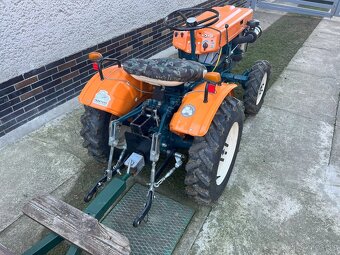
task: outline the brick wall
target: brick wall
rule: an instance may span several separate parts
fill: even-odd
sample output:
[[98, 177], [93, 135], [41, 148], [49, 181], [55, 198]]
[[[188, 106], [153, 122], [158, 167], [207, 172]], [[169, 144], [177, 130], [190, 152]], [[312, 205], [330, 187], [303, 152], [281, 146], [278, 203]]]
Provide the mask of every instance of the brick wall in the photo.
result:
[[[123, 60], [130, 58], [147, 58], [171, 46], [172, 33], [163, 26], [163, 19], [155, 22], [84, 50], [18, 76], [0, 84], [0, 137], [40, 115], [65, 102], [77, 96], [85, 84], [94, 73], [91, 65], [87, 58], [88, 53], [92, 51], [99, 51], [106, 57], [116, 58]], [[246, 2], [237, 0], [226, 1], [218, 0], [210, 0], [199, 5], [196, 7], [204, 7], [221, 6], [227, 4], [243, 5]]]

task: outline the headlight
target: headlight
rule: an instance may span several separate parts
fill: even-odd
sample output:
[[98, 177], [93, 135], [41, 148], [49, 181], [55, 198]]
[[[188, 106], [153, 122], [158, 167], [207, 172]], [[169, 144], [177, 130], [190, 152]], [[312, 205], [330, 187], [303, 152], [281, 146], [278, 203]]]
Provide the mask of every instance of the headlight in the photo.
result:
[[183, 107], [181, 113], [184, 117], [190, 117], [190, 116], [194, 115], [195, 111], [195, 107], [191, 105], [187, 105]]

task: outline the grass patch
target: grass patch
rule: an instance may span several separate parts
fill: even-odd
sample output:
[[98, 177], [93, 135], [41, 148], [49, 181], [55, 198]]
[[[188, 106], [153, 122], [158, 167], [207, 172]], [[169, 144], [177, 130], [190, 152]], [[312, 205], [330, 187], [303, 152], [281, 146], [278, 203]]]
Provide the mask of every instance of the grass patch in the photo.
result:
[[319, 23], [321, 19], [309, 16], [299, 15], [285, 15], [280, 18], [267, 29], [263, 33], [259, 40], [253, 44], [249, 44], [248, 50], [245, 55], [243, 60], [237, 65], [233, 71], [233, 73], [241, 73], [245, 70], [250, 68], [256, 60], [267, 60], [271, 63], [272, 67], [271, 79], [269, 85], [270, 86], [277, 80], [279, 76], [290, 61]]
[[307, 5], [298, 5], [298, 7], [299, 7], [312, 10], [327, 12], [329, 11], [329, 9], [318, 7], [311, 6]]

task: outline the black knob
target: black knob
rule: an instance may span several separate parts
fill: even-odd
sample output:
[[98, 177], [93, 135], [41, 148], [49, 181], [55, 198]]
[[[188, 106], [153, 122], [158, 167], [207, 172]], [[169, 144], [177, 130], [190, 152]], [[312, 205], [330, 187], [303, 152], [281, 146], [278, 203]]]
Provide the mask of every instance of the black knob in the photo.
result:
[[209, 46], [207, 42], [205, 42], [204, 41], [203, 46], [204, 52], [208, 47]]

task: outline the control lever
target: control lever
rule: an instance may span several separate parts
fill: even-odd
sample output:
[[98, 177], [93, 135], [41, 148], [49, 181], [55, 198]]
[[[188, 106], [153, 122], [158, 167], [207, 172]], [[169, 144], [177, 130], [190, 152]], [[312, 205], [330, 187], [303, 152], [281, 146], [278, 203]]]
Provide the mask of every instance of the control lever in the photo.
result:
[[[109, 133], [109, 141], [108, 143], [110, 147], [110, 152], [109, 157], [107, 170], [106, 171], [107, 179], [109, 182], [112, 178], [112, 165], [114, 150], [115, 146], [117, 146], [119, 142], [120, 123], [119, 121], [115, 120], [114, 120], [110, 122]], [[119, 170], [118, 173], [120, 174]]]
[[152, 140], [150, 152], [150, 160], [152, 163], [150, 178], [150, 182], [149, 184], [150, 186], [148, 191], [147, 200], [143, 209], [137, 216], [134, 221], [133, 224], [134, 227], [138, 227], [143, 220], [146, 216], [151, 208], [154, 197], [155, 182], [156, 168], [157, 161], [159, 160], [160, 154], [160, 138], [161, 134], [159, 133], [154, 133], [152, 136]]

